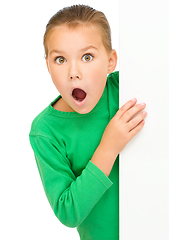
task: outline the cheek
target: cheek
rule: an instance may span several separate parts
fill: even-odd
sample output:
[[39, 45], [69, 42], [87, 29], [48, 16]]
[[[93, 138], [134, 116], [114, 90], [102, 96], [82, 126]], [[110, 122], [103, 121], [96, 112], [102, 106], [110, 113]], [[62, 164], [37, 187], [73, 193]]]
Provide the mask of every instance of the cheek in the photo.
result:
[[105, 88], [106, 83], [107, 79], [107, 76], [102, 76], [98, 74], [97, 74], [93, 76], [94, 78], [92, 79], [94, 79], [90, 85], [90, 88], [91, 92], [90, 92], [94, 98], [94, 99], [98, 101], [102, 95]]
[[86, 75], [85, 79], [89, 80], [88, 81], [88, 85], [92, 91], [97, 97], [98, 98], [103, 91], [104, 90], [107, 79], [107, 73], [106, 69], [108, 69], [102, 64], [98, 65], [97, 63], [97, 65], [93, 65], [91, 68], [86, 71]]
[[93, 67], [93, 72], [98, 76], [103, 77], [107, 76], [108, 72], [108, 62], [106, 58], [103, 59], [105, 60], [98, 60], [94, 66]]
[[59, 80], [60, 78], [58, 74], [51, 74], [51, 78], [53, 82], [54, 85], [59, 92], [60, 94], [63, 90], [64, 86], [63, 87], [63, 82]]
[[55, 86], [58, 88], [59, 84], [58, 78], [59, 79], [58, 75], [54, 74], [51, 74], [51, 78]]
[[107, 64], [106, 64], [102, 62], [99, 61], [95, 62], [96, 63], [90, 65], [87, 70], [86, 72], [89, 77], [90, 74], [90, 77], [94, 79], [99, 78], [105, 78], [106, 75], [107, 77], [108, 69]]
[[102, 65], [100, 66], [95, 69], [94, 70], [92, 74], [94, 76], [92, 76], [94, 80], [96, 87], [100, 88], [101, 87], [105, 86], [105, 85], [107, 78], [107, 68]]
[[51, 67], [51, 73], [50, 71], [51, 78], [54, 84], [58, 89], [60, 85], [61, 86], [63, 81], [60, 80], [63, 79], [64, 75], [63, 77], [65, 71], [61, 71], [59, 70], [55, 67]]

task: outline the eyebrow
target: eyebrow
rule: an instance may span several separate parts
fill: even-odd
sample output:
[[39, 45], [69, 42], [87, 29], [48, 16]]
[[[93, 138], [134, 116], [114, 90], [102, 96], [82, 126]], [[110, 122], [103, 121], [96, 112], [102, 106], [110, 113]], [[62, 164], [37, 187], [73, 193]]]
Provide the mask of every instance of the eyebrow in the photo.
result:
[[[88, 46], [84, 48], [81, 49], [80, 52], [84, 52], [90, 49], [93, 49], [98, 50], [98, 48], [92, 45], [91, 45], [89, 46]], [[55, 49], [52, 49], [54, 50], [51, 50], [49, 54], [56, 53], [63, 54], [66, 52]]]
[[92, 48], [96, 50], [98, 50], [98, 48], [92, 45], [89, 46], [81, 49], [82, 52], [84, 52]]

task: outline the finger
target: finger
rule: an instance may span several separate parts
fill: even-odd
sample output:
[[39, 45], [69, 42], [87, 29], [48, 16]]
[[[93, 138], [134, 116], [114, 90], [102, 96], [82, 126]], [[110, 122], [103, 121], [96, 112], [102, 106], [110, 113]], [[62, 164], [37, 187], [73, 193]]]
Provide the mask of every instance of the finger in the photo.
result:
[[143, 119], [136, 127], [131, 130], [129, 134], [130, 140], [137, 134], [138, 134], [143, 127], [145, 123], [145, 122]]
[[146, 104], [144, 103], [140, 103], [142, 104], [136, 104], [138, 105], [134, 106], [124, 113], [122, 117], [124, 122], [126, 123], [129, 122], [133, 117], [134, 119], [134, 116], [143, 110], [146, 106]]
[[136, 104], [137, 100], [136, 98], [135, 98], [131, 100], [126, 103], [120, 108], [116, 114], [117, 119], [118, 118], [121, 118], [125, 112], [129, 110], [131, 108]]
[[133, 128], [134, 130], [135, 126], [136, 128], [138, 124], [144, 120], [147, 115], [147, 113], [148, 112], [144, 111], [142, 112], [134, 118], [128, 122], [126, 126], [127, 126], [128, 130], [128, 131], [132, 131]]

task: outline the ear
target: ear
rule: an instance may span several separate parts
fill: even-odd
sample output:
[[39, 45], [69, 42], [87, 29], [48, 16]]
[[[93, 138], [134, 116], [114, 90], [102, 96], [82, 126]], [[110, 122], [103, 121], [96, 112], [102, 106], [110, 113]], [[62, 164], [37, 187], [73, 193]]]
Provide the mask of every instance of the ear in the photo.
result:
[[48, 63], [48, 58], [46, 56], [45, 61], [46, 59], [46, 64], [49, 74], [52, 74], [50, 72], [49, 61]]
[[117, 54], [115, 50], [114, 49], [110, 52], [109, 56], [109, 60], [108, 71], [109, 74], [113, 72], [115, 70], [117, 63]]

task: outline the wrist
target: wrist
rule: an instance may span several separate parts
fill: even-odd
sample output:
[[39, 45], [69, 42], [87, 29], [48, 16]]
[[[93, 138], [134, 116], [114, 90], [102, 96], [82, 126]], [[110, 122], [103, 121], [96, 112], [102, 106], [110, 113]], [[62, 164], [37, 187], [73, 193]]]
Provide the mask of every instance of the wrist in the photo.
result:
[[96, 150], [91, 160], [91, 162], [97, 166], [101, 171], [105, 173], [106, 176], [109, 176], [110, 173], [116, 159], [118, 154], [117, 154], [111, 149], [112, 150], [107, 149], [102, 145], [104, 144], [100, 144]]

